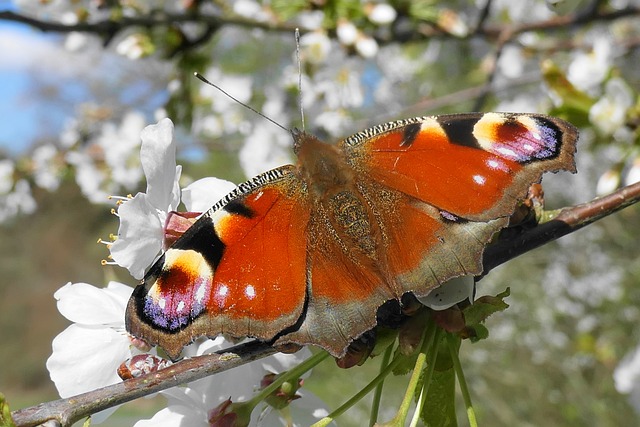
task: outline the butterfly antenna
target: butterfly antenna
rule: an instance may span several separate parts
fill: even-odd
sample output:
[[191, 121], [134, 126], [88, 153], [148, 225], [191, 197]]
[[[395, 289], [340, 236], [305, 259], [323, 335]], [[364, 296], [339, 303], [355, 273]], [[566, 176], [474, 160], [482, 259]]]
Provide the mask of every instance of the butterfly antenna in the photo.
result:
[[254, 108], [239, 100], [224, 90], [220, 87], [206, 79], [206, 78], [197, 72], [194, 72], [194, 76], [203, 82], [215, 88], [234, 101], [253, 112], [267, 120], [290, 134], [291, 130], [285, 127]]
[[299, 108], [301, 117], [302, 129], [303, 133], [305, 130], [305, 122], [304, 111], [302, 101], [302, 71], [301, 66], [300, 43], [300, 33], [298, 28], [295, 28], [295, 34], [296, 56], [298, 67], [298, 90], [299, 88], [298, 98]]

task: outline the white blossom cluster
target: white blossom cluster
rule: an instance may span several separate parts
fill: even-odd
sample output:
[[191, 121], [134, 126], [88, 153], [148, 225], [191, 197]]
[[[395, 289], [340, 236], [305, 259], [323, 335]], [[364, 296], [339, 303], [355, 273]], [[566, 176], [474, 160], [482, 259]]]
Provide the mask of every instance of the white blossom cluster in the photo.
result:
[[[404, 11], [385, 1], [363, 2], [364, 22], [342, 17], [331, 31], [323, 26], [328, 18], [322, 10], [303, 10], [289, 20], [303, 29], [299, 53], [303, 64], [301, 102], [309, 127], [330, 140], [395, 117], [411, 105], [422, 105], [442, 95], [440, 81], [457, 78], [464, 67], [459, 58], [464, 52], [476, 67], [468, 75], [493, 72], [492, 87], [497, 111], [535, 112], [566, 107], [568, 101], [577, 99], [589, 125], [581, 134], [578, 178], [571, 187], [550, 183], [550, 189], [571, 202], [585, 201], [586, 195], [606, 195], [621, 186], [640, 181], [640, 150], [629, 118], [638, 104], [637, 76], [623, 67], [628, 52], [619, 41], [626, 36], [637, 39], [637, 20], [589, 26], [575, 33], [569, 49], [544, 32], [525, 31], [505, 45], [494, 65], [492, 45], [473, 37], [467, 50], [460, 50], [452, 40], [470, 35], [485, 0], [475, 0], [453, 11], [442, 2], [409, 2], [424, 5], [410, 18], [436, 24], [450, 36], [432, 38], [420, 48], [385, 41], [387, 34], [409, 21]], [[232, 183], [208, 177], [185, 186], [181, 167], [177, 165], [173, 125], [167, 119], [145, 129], [146, 117], [138, 110], [119, 112], [119, 118], [101, 122], [94, 113], [70, 119], [58, 140], [33, 148], [24, 163], [10, 158], [0, 159], [0, 222], [37, 210], [36, 191], [56, 191], [67, 176], [72, 176], [84, 195], [93, 203], [107, 203], [109, 196], [120, 195], [118, 239], [109, 243], [113, 261], [139, 279], [162, 250], [163, 227], [171, 210], [203, 211], [234, 187]], [[519, 339], [534, 352], [538, 361], [550, 356], [550, 348], [570, 346], [571, 336], [557, 328], [557, 312], [576, 320], [583, 333], [598, 327], [598, 320], [589, 314], [592, 308], [621, 299], [620, 283], [625, 273], [606, 253], [599, 252], [597, 231], [561, 241], [560, 255], [544, 268], [545, 295], [528, 314], [538, 330], [523, 333], [508, 321], [492, 330], [492, 339], [506, 341]], [[123, 329], [124, 307], [132, 288], [113, 282], [103, 289], [80, 283], [66, 285], [55, 294], [61, 313], [75, 323], [56, 338], [48, 367], [62, 397], [116, 382], [115, 369], [122, 360], [136, 353]], [[197, 83], [191, 95], [195, 105], [190, 129], [179, 129], [199, 141], [217, 141], [239, 134], [238, 161], [247, 177], [293, 161], [290, 135], [211, 87]], [[206, 413], [231, 395], [232, 400], [247, 398], [267, 370], [280, 371], [298, 362], [301, 354], [285, 359], [252, 365], [251, 372], [220, 375], [165, 392], [170, 406], [140, 425], [207, 425]], [[299, 77], [292, 36], [285, 42], [291, 47], [286, 63], [262, 81], [254, 69], [232, 72], [217, 63], [199, 71], [236, 98], [288, 128], [300, 120], [296, 100], [286, 94], [297, 90]], [[589, 3], [581, 0], [555, 0], [523, 2], [493, 1], [487, 21], [494, 25], [534, 23], [582, 10]], [[96, 22], [109, 17], [109, 9], [94, 0], [16, 0], [18, 11], [62, 23]], [[279, 22], [268, 1], [238, 0], [207, 3], [199, 12], [263, 23]], [[135, 26], [119, 32], [109, 47], [117, 54], [136, 62], [161, 55], [151, 34]], [[261, 30], [222, 28], [217, 35], [215, 54], [227, 58], [246, 45], [274, 42]], [[619, 392], [628, 393], [635, 408], [640, 411], [640, 349], [626, 355], [614, 375]], [[135, 17], [151, 13], [185, 13], [190, 2], [137, 0], [122, 2], [122, 16]], [[93, 34], [74, 32], [65, 35], [64, 46], [70, 52], [86, 52], [101, 46]], [[323, 414], [324, 406], [308, 393], [291, 405], [306, 414]], [[220, 339], [193, 345], [186, 353], [199, 354], [227, 345]], [[473, 294], [472, 282], [456, 285], [452, 304]], [[178, 77], [167, 82], [168, 97], [190, 91]], [[609, 10], [620, 10], [638, 3], [630, 0], [606, 1]], [[189, 37], [203, 30], [195, 24], [178, 24], [177, 28]], [[540, 60], [545, 51], [560, 51], [552, 63]], [[585, 159], [590, 150], [602, 160]], [[302, 426], [313, 421], [293, 416]], [[105, 375], [83, 375], [99, 368]], [[560, 69], [560, 80], [550, 73]], [[146, 185], [145, 191], [126, 197]]]

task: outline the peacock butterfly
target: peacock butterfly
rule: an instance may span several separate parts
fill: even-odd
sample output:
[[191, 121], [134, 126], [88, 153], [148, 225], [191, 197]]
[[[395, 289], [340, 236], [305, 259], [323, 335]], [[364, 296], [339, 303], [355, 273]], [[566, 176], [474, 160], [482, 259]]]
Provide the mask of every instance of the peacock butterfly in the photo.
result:
[[151, 267], [129, 301], [126, 314], [127, 331], [151, 344], [161, 346], [173, 359], [178, 358], [183, 347], [198, 337], [225, 334], [235, 337], [253, 337], [276, 344], [318, 345], [339, 358], [351, 342], [376, 324], [377, 308], [409, 292], [422, 297], [439, 285], [455, 276], [480, 274], [482, 252], [494, 233], [507, 225], [508, 219], [533, 183], [539, 182], [544, 172], [564, 170], [575, 172], [574, 155], [578, 134], [576, 128], [563, 120], [538, 114], [474, 113], [413, 118], [386, 123], [354, 134], [335, 145], [325, 144], [311, 134], [296, 130], [292, 132], [298, 162], [263, 173], [242, 184], [202, 215]]

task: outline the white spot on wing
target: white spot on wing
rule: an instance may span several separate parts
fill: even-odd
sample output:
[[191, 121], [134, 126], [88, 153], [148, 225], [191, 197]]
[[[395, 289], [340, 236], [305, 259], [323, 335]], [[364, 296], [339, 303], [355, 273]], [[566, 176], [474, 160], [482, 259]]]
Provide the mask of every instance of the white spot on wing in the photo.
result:
[[489, 168], [493, 170], [497, 170], [505, 172], [509, 172], [509, 168], [503, 161], [494, 159], [487, 159], [486, 164]]
[[484, 176], [478, 175], [474, 175], [473, 178], [474, 182], [475, 182], [480, 185], [484, 185], [486, 181], [486, 179]]
[[498, 147], [497, 151], [502, 155], [509, 158], [517, 158], [517, 154], [511, 149], [506, 147]]
[[160, 309], [164, 310], [166, 305], [166, 299], [164, 298], [160, 298], [158, 301], [158, 305], [160, 308]]
[[216, 295], [220, 297], [226, 297], [228, 293], [228, 289], [227, 285], [221, 285], [216, 292]]
[[179, 313], [183, 311], [186, 305], [184, 301], [180, 301], [177, 306], [176, 311]]
[[245, 289], [245, 294], [247, 298], [251, 300], [251, 299], [255, 298], [256, 294], [255, 287], [254, 289], [253, 285], [247, 285]]
[[206, 287], [205, 283], [201, 283], [196, 290], [195, 295], [196, 302], [202, 303], [203, 302], [206, 295]]

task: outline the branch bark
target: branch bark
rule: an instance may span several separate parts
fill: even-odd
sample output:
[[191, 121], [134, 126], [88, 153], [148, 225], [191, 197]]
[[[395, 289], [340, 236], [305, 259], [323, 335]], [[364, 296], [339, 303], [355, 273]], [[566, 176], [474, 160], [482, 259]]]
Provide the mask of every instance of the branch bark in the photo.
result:
[[485, 251], [483, 257], [483, 273], [481, 278], [494, 268], [525, 253], [593, 223], [640, 201], [640, 183], [635, 183], [606, 196], [598, 198], [586, 203], [562, 209], [554, 219], [539, 225], [528, 231], [508, 240], [502, 241], [488, 247]]

